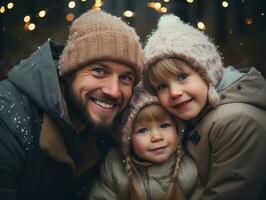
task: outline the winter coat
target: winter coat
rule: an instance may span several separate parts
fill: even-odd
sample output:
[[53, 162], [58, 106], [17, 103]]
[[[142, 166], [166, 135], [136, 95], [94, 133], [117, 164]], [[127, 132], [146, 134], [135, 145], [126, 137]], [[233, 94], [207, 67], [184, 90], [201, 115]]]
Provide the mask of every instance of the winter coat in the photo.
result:
[[[120, 150], [113, 150], [107, 157], [101, 169], [100, 178], [93, 188], [90, 194], [89, 200], [97, 199], [120, 200], [124, 200], [129, 199], [129, 193], [128, 174], [127, 167], [135, 168], [133, 178], [136, 178], [138, 185], [145, 195], [145, 199], [150, 200], [162, 200], [170, 184], [173, 174], [173, 169], [176, 163], [176, 154], [172, 155], [167, 161], [161, 164], [155, 164], [148, 161], [138, 161], [138, 160], [131, 150], [131, 135], [134, 123], [139, 112], [146, 106], [154, 104], [159, 104], [159, 101], [157, 97], [152, 95], [144, 89], [141, 81], [134, 90], [134, 93], [129, 104], [122, 117], [123, 119], [120, 125], [119, 133], [121, 144]], [[184, 194], [188, 197], [195, 185], [198, 174], [197, 168], [194, 162], [191, 158], [186, 155], [181, 157], [180, 164], [177, 177], [180, 185], [183, 190]], [[176, 124], [177, 128], [177, 134], [181, 134], [181, 124]], [[126, 159], [130, 157], [134, 165], [128, 163]]]
[[188, 134], [187, 149], [196, 162], [199, 170], [199, 175], [198, 188], [203, 189], [203, 195], [197, 199], [210, 200], [249, 200], [266, 199], [266, 197], [263, 193], [263, 185], [266, 180], [266, 156], [265, 152], [266, 138], [266, 81], [254, 67], [246, 74], [239, 72], [231, 67], [226, 69], [222, 79], [217, 89], [221, 98], [220, 104], [214, 109], [206, 108], [196, 119], [191, 122], [192, 128]]
[[[103, 200], [125, 200], [129, 199], [128, 182], [128, 175], [124, 158], [120, 152], [116, 150], [112, 150], [108, 155], [106, 159], [101, 168], [101, 175], [100, 180], [93, 188], [90, 194], [89, 200], [99, 199]], [[134, 164], [138, 172], [136, 178], [139, 184], [138, 185], [145, 194], [145, 198], [148, 200], [162, 200], [169, 186], [172, 176], [172, 170], [175, 164], [176, 160], [175, 154], [167, 162], [160, 164], [155, 165], [148, 162], [140, 162], [135, 159], [133, 159]], [[189, 156], [185, 155], [181, 161], [180, 168], [178, 176], [179, 182], [186, 196], [190, 196], [189, 195], [195, 184], [197, 177], [198, 172], [195, 164]]]
[[12, 69], [8, 74], [8, 78], [0, 82], [0, 199], [7, 200], [12, 200], [16, 199], [23, 200], [29, 200], [33, 199], [46, 200], [74, 199], [82, 194], [86, 189], [85, 185], [89, 183], [99, 167], [95, 166], [78, 176], [75, 176], [75, 160], [82, 146], [88, 139], [87, 134], [77, 134], [76, 129], [69, 120], [65, 101], [61, 94], [58, 76], [57, 64], [58, 58], [62, 51], [63, 47], [48, 41], [27, 59], [23, 61]]

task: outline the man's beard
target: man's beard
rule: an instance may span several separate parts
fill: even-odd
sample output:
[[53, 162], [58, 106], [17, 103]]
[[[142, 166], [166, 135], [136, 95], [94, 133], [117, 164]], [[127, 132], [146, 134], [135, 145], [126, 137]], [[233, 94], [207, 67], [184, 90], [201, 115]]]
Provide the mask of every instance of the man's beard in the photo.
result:
[[121, 112], [118, 112], [114, 118], [111, 122], [107, 124], [105, 123], [96, 123], [91, 116], [89, 112], [88, 110], [87, 112], [86, 106], [88, 99], [86, 99], [86, 102], [82, 103], [82, 104], [78, 102], [77, 98], [76, 98], [71, 89], [71, 87], [67, 87], [66, 92], [65, 100], [66, 100], [68, 108], [70, 115], [75, 115], [76, 118], [87, 127], [87, 129], [96, 133], [103, 134], [110, 133], [113, 128], [114, 124], [117, 124], [118, 121], [121, 121], [117, 119], [121, 119]]

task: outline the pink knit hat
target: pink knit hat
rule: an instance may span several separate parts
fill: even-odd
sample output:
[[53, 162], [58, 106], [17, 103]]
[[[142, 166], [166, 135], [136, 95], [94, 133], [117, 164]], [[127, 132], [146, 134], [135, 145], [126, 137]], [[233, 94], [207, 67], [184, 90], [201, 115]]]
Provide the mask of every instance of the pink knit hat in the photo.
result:
[[152, 95], [147, 91], [144, 88], [142, 82], [140, 82], [136, 87], [134, 91], [134, 95], [133, 95], [128, 107], [125, 112], [123, 116], [123, 121], [121, 127], [121, 134], [122, 150], [125, 156], [129, 155], [129, 149], [131, 140], [131, 136], [133, 125], [138, 113], [140, 112], [142, 108], [148, 105], [155, 104], [159, 104], [159, 101], [157, 97]]
[[60, 71], [63, 75], [68, 74], [91, 62], [99, 60], [107, 60], [121, 62], [130, 65], [137, 74], [140, 74], [143, 67], [143, 50], [139, 41], [139, 38], [133, 28], [129, 26], [120, 19], [104, 12], [100, 11], [89, 10], [74, 21], [71, 27], [68, 41], [59, 61]]
[[208, 97], [211, 104], [216, 105], [219, 100], [219, 96], [215, 89], [215, 88], [221, 79], [223, 75], [223, 71], [224, 69], [222, 61], [218, 51], [216, 47], [209, 39], [205, 34], [192, 26], [184, 23], [177, 16], [170, 14], [164, 15], [159, 19], [157, 30], [150, 36], [144, 49], [145, 65], [146, 69], [160, 60], [164, 58], [180, 58], [184, 60], [190, 64], [202, 77], [205, 80], [209, 87]]

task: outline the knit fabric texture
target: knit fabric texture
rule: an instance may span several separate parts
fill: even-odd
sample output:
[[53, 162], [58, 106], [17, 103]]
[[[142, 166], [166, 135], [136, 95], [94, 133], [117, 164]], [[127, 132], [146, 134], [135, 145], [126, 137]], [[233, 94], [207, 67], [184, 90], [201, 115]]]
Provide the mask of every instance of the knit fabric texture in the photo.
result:
[[159, 101], [157, 97], [152, 95], [144, 89], [143, 84], [141, 81], [135, 88], [133, 97], [132, 97], [128, 107], [125, 112], [122, 118], [123, 118], [122, 124], [121, 127], [121, 134], [122, 150], [124, 155], [127, 156], [129, 155], [130, 146], [132, 129], [136, 118], [138, 113], [142, 110], [142, 108], [148, 105], [155, 104], [159, 104]]
[[205, 77], [201, 77], [206, 81], [209, 86], [213, 87], [217, 85], [223, 75], [223, 64], [220, 56], [215, 45], [213, 44], [205, 34], [192, 26], [181, 21], [179, 17], [171, 14], [167, 14], [162, 16], [159, 20], [157, 30], [150, 36], [144, 49], [145, 64], [145, 68], [147, 68], [158, 61], [164, 58], [175, 57], [180, 58], [184, 60], [190, 64], [200, 75]]
[[61, 74], [66, 75], [83, 66], [95, 61], [103, 60], [119, 62], [128, 65], [138, 74], [140, 74], [143, 67], [143, 60], [144, 54], [138, 37], [134, 29], [118, 18], [102, 11], [89, 10], [78, 18], [74, 20], [70, 29], [70, 32], [68, 40], [59, 61], [60, 70]]

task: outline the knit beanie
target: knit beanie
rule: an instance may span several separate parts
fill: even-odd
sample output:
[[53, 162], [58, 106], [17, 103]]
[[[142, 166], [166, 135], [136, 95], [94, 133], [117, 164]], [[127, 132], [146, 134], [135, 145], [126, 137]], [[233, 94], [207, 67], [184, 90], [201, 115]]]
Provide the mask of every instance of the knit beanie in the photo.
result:
[[148, 105], [155, 104], [159, 104], [159, 101], [157, 97], [152, 95], [146, 90], [144, 89], [142, 81], [135, 87], [133, 95], [129, 104], [129, 105], [124, 113], [122, 118], [121, 129], [120, 134], [121, 132], [121, 138], [120, 138], [122, 145], [122, 151], [125, 156], [128, 156], [130, 147], [132, 129], [133, 129], [134, 122], [138, 114], [142, 109], [144, 107]]
[[70, 29], [70, 32], [68, 40], [59, 61], [60, 71], [62, 75], [68, 74], [91, 62], [99, 60], [106, 60], [120, 62], [128, 65], [139, 75], [143, 67], [143, 50], [139, 41], [139, 38], [134, 29], [125, 23], [121, 19], [101, 11], [89, 10], [78, 18], [74, 20]]
[[217, 86], [223, 75], [223, 71], [224, 69], [221, 57], [216, 47], [209, 39], [205, 34], [192, 26], [181, 21], [179, 17], [171, 14], [167, 14], [162, 16], [159, 20], [156, 31], [150, 36], [144, 49], [145, 65], [145, 71], [152, 65], [161, 60], [165, 58], [178, 58], [182, 59], [191, 65], [196, 72], [204, 79], [207, 84], [209, 89], [208, 94], [208, 98], [211, 105], [215, 106], [219, 101], [219, 96], [215, 88]]

